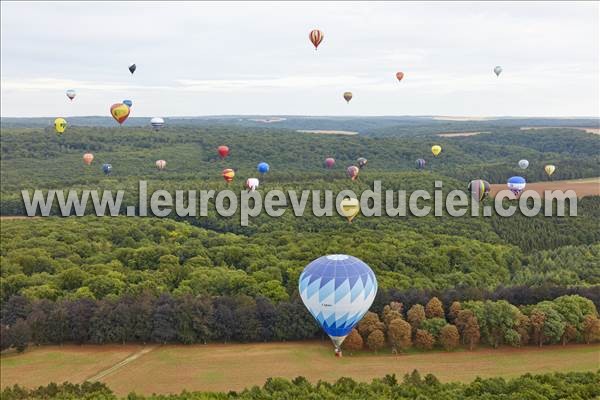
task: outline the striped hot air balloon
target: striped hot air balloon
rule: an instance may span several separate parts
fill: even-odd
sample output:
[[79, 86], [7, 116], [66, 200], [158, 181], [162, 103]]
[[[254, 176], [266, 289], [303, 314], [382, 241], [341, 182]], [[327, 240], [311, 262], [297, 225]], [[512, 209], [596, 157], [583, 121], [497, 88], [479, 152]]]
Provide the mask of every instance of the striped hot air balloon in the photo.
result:
[[158, 170], [164, 170], [167, 164], [165, 160], [157, 160], [155, 163], [156, 166]]
[[151, 125], [155, 131], [157, 131], [161, 129], [164, 125], [164, 119], [159, 117], [153, 117], [150, 122]]
[[508, 179], [507, 184], [508, 189], [512, 191], [515, 195], [515, 196], [519, 196], [522, 193], [526, 186], [526, 181], [523, 177], [519, 176], [513, 176]]
[[259, 179], [255, 178], [248, 178], [245, 185], [249, 192], [250, 191], [254, 191], [258, 188], [259, 184]]
[[334, 254], [321, 257], [313, 261], [306, 266], [299, 278], [299, 292], [303, 302], [309, 311], [332, 340], [337, 355], [341, 355], [341, 345], [354, 326], [360, 321], [367, 312], [375, 299], [378, 287], [377, 280], [374, 273], [368, 265], [356, 257], [342, 254]]
[[313, 29], [309, 34], [309, 38], [316, 50], [322, 41], [324, 37], [324, 36], [323, 32], [317, 29]]
[[426, 162], [424, 159], [421, 158], [416, 160], [416, 167], [421, 170], [425, 168]]
[[473, 199], [477, 201], [481, 201], [486, 198], [489, 194], [491, 186], [488, 182], [484, 180], [478, 179], [477, 180], [473, 180], [468, 184], [468, 189], [471, 193]]
[[358, 176], [359, 172], [359, 168], [353, 165], [351, 166], [349, 166], [346, 171], [347, 175], [352, 179], [350, 180], [355, 180]]
[[229, 183], [233, 181], [235, 175], [235, 171], [233, 169], [227, 168], [229, 169], [225, 169], [222, 171], [222, 175], [224, 179], [227, 183]]

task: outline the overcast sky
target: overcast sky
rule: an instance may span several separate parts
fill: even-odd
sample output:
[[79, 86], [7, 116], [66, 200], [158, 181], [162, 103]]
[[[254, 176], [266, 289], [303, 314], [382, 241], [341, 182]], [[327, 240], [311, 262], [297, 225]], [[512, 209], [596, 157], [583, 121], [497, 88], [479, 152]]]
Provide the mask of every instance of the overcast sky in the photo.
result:
[[[473, 3], [444, 2], [436, 3], [288, 3], [114, 2], [12, 3], [1, 1], [1, 116], [107, 115], [111, 104], [127, 98], [133, 101], [132, 116], [188, 116], [234, 114], [364, 115], [545, 116], [599, 116], [599, 2]], [[317, 52], [309, 42], [308, 32], [317, 27], [326, 35]], [[72, 87], [78, 93], [71, 104], [63, 92]], [[352, 91], [355, 97], [348, 105], [341, 96], [344, 91]], [[491, 70], [498, 64], [505, 69], [498, 79]], [[133, 61], [138, 67], [133, 77], [126, 67]], [[397, 83], [395, 72], [404, 71], [404, 81]]]

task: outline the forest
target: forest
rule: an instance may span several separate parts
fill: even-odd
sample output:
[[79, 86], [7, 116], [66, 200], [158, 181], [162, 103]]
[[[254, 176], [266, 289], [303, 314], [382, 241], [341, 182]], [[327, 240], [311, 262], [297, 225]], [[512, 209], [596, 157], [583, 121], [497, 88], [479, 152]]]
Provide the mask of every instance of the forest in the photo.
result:
[[[388, 375], [368, 383], [357, 382], [350, 378], [341, 378], [333, 383], [319, 381], [313, 385], [301, 376], [291, 380], [280, 378], [269, 378], [262, 387], [256, 386], [239, 392], [219, 393], [186, 392], [176, 395], [157, 395], [145, 396], [132, 393], [127, 396], [127, 400], [272, 400], [305, 398], [315, 400], [331, 400], [335, 399], [362, 400], [366, 399], [383, 400], [431, 399], [462, 400], [466, 399], [479, 400], [529, 399], [558, 400], [577, 400], [597, 398], [600, 394], [600, 372], [577, 372], [536, 375], [528, 374], [508, 380], [501, 378], [477, 379], [469, 383], [442, 383], [434, 375], [428, 374], [423, 376], [416, 370], [406, 375], [400, 380], [394, 375]], [[107, 386], [99, 382], [80, 384], [51, 384], [33, 389], [27, 389], [17, 386], [6, 388], [1, 392], [1, 397], [6, 400], [37, 400], [54, 399], [71, 400], [84, 398], [90, 400], [116, 400], [117, 398]]]

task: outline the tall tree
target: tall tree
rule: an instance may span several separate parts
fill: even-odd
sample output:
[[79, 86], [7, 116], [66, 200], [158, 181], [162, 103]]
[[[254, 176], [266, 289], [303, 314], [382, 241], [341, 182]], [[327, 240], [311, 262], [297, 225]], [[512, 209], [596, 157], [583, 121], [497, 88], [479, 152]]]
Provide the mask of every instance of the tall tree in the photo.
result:
[[424, 307], [420, 304], [416, 304], [411, 307], [407, 313], [407, 319], [411, 326], [414, 334], [419, 327], [420, 329], [421, 323], [426, 319], [425, 311]]
[[412, 343], [412, 329], [409, 323], [400, 318], [398, 318], [391, 321], [388, 325], [387, 330], [387, 334], [388, 340], [394, 351], [403, 351], [410, 347]]
[[414, 342], [416, 347], [423, 350], [428, 350], [432, 349], [435, 343], [435, 339], [430, 333], [426, 331], [421, 329], [417, 329]]
[[459, 344], [460, 336], [457, 327], [454, 325], [447, 324], [441, 329], [439, 339], [440, 344], [444, 347], [445, 350], [449, 351], [455, 349]]
[[379, 329], [374, 329], [376, 330], [371, 331], [367, 339], [367, 345], [369, 349], [376, 352], [381, 349], [385, 346], [385, 336], [383, 332]]
[[344, 341], [342, 346], [344, 350], [348, 350], [352, 354], [353, 351], [358, 351], [362, 349], [364, 345], [364, 342], [361, 336], [356, 329], [352, 329], [351, 331]]
[[442, 302], [436, 297], [432, 297], [426, 305], [425, 309], [425, 313], [427, 318], [445, 318], [444, 308]]

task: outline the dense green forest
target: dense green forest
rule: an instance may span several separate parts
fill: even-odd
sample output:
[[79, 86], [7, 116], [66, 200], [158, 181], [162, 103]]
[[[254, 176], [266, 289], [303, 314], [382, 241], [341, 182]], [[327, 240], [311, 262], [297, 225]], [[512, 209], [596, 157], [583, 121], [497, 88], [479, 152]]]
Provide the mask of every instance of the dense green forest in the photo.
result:
[[[127, 400], [227, 400], [231, 399], [250, 400], [308, 399], [317, 400], [330, 400], [337, 399], [360, 400], [368, 399], [377, 400], [437, 399], [454, 400], [470, 399], [475, 400], [531, 399], [558, 400], [578, 400], [598, 398], [600, 394], [600, 372], [578, 372], [537, 375], [528, 374], [508, 380], [501, 378], [477, 379], [469, 383], [442, 383], [433, 375], [422, 376], [416, 369], [412, 374], [406, 374], [400, 382], [395, 375], [388, 375], [368, 383], [357, 382], [350, 378], [341, 378], [334, 383], [320, 381], [312, 385], [303, 377], [298, 377], [290, 381], [282, 378], [269, 378], [262, 387], [256, 386], [239, 392], [219, 393], [186, 392], [176, 395], [157, 395], [145, 396], [132, 393], [127, 396]], [[99, 400], [111, 400], [119, 398], [107, 387], [99, 382], [92, 383], [86, 382], [80, 385], [67, 383], [49, 385], [29, 390], [18, 386], [3, 389], [1, 397], [6, 400], [80, 399]]]

